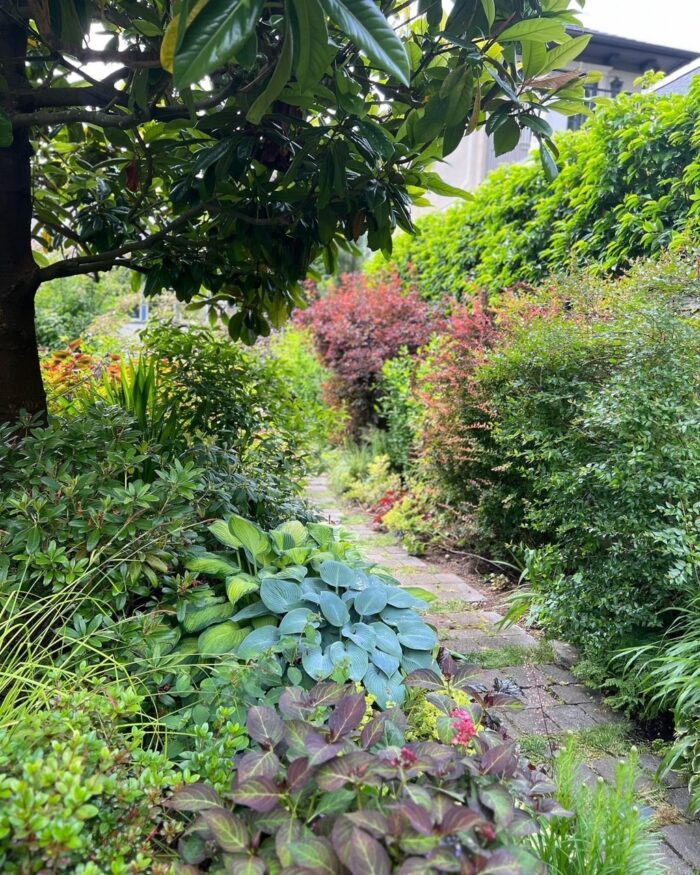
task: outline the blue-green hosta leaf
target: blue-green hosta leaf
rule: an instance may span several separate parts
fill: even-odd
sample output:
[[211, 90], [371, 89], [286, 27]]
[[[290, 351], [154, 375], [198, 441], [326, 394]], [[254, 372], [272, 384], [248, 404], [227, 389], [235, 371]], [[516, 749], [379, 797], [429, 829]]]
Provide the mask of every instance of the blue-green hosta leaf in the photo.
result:
[[232, 619], [236, 621], [251, 619], [264, 616], [269, 614], [269, 610], [264, 603], [260, 601], [256, 601], [256, 602], [242, 609], [233, 615]]
[[307, 570], [305, 565], [294, 564], [286, 567], [282, 571], [277, 571], [273, 574], [267, 574], [263, 575], [262, 571], [260, 576], [273, 577], [278, 579], [293, 580], [300, 583], [307, 576]]
[[426, 624], [413, 624], [409, 626], [405, 625], [399, 628], [398, 639], [402, 646], [415, 650], [431, 651], [437, 645], [437, 635], [434, 630]]
[[308, 676], [317, 681], [322, 680], [330, 676], [334, 669], [334, 664], [329, 654], [324, 652], [319, 648], [313, 648], [301, 647], [302, 661], [302, 665]]
[[356, 576], [355, 571], [351, 568], [343, 563], [333, 560], [326, 560], [320, 564], [319, 572], [321, 579], [330, 586], [337, 588], [348, 588], [354, 583]]
[[259, 588], [257, 581], [252, 576], [241, 573], [228, 578], [226, 581], [226, 592], [230, 603], [234, 604], [241, 598], [254, 592], [257, 592]]
[[354, 609], [362, 617], [367, 616], [376, 615], [382, 612], [387, 606], [388, 597], [387, 586], [375, 584], [358, 593], [354, 602]]
[[247, 550], [256, 559], [261, 557], [270, 549], [270, 539], [258, 526], [238, 515], [233, 515], [228, 521], [228, 527], [233, 537], [239, 541], [241, 546]]
[[333, 593], [328, 592], [320, 593], [319, 600], [321, 610], [324, 616], [329, 623], [336, 627], [341, 627], [349, 622], [350, 616], [347, 606], [339, 597]]
[[402, 623], [411, 622], [416, 622], [421, 623], [422, 619], [418, 614], [411, 610], [407, 609], [393, 607], [388, 605], [381, 613], [381, 620], [385, 623], [392, 626], [397, 626]]
[[440, 670], [434, 659], [431, 651], [422, 651], [405, 648], [402, 655], [401, 666], [404, 671], [408, 674], [419, 669], [426, 668], [431, 669], [439, 675]]
[[195, 83], [232, 58], [254, 32], [264, 5], [264, 0], [210, 0], [187, 28], [175, 56], [174, 79], [179, 88]]
[[371, 627], [375, 634], [375, 646], [386, 653], [400, 658], [402, 654], [402, 647], [395, 631], [384, 623], [378, 622], [373, 622]]
[[291, 581], [272, 579], [264, 579], [260, 586], [260, 598], [272, 613], [281, 614], [302, 606], [303, 593], [299, 585]]
[[387, 603], [393, 607], [402, 608], [414, 608], [418, 610], [425, 610], [429, 606], [423, 601], [416, 597], [406, 590], [396, 587], [387, 587]]
[[405, 85], [409, 85], [410, 71], [410, 62], [403, 44], [374, 0], [320, 0], [328, 15], [340, 28], [364, 53], [369, 59], [381, 69], [394, 76]]
[[281, 635], [295, 634], [299, 634], [303, 632], [307, 625], [311, 622], [311, 618], [318, 617], [309, 608], [301, 607], [292, 610], [284, 616], [279, 625], [279, 631]]
[[370, 655], [371, 662], [389, 677], [396, 673], [399, 669], [400, 665], [400, 658], [386, 653], [376, 648]]
[[376, 644], [376, 634], [372, 627], [364, 623], [360, 623], [349, 624], [344, 626], [341, 631], [343, 636], [348, 639], [361, 648], [368, 652], [372, 651]]
[[402, 678], [398, 673], [388, 677], [381, 671], [372, 664], [370, 664], [363, 678], [363, 683], [368, 692], [372, 694], [381, 708], [386, 708], [389, 702], [401, 704], [405, 697], [405, 688], [402, 682]]
[[279, 641], [280, 635], [279, 631], [277, 627], [266, 625], [251, 632], [237, 648], [237, 656], [241, 659], [247, 661], [257, 657], [269, 650]]
[[367, 652], [351, 642], [344, 643], [339, 641], [330, 645], [328, 649], [328, 653], [335, 667], [344, 665], [347, 669], [349, 679], [357, 682], [361, 681], [365, 674], [369, 663]]

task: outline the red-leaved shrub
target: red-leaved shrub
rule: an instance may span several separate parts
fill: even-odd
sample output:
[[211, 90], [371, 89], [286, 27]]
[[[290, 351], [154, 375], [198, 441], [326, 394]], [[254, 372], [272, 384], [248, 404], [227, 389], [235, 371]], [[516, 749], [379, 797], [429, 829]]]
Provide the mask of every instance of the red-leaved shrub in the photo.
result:
[[298, 321], [312, 329], [320, 357], [333, 374], [328, 390], [330, 403], [344, 403], [350, 416], [349, 431], [355, 437], [364, 426], [377, 421], [376, 407], [379, 379], [383, 364], [397, 354], [403, 346], [413, 353], [428, 340], [437, 325], [430, 306], [422, 301], [415, 290], [406, 291], [397, 273], [374, 281], [359, 274], [345, 274], [326, 296], [315, 301], [308, 309], [297, 316]]
[[460, 305], [450, 316], [443, 336], [419, 371], [418, 393], [425, 410], [422, 454], [424, 462], [432, 469], [448, 492], [464, 496], [470, 485], [477, 487], [482, 477], [488, 474], [490, 463], [486, 452], [490, 422], [488, 402], [474, 376], [475, 369], [482, 362], [487, 351], [497, 341], [500, 331], [493, 313], [478, 297], [468, 304]]

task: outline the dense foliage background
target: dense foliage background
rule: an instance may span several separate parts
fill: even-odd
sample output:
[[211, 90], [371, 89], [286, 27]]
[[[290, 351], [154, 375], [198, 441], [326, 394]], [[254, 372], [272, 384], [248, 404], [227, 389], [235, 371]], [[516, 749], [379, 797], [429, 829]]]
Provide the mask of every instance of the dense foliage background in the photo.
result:
[[[563, 170], [553, 182], [547, 182], [537, 164], [507, 164], [494, 171], [467, 202], [419, 220], [417, 236], [399, 235], [395, 240], [390, 266], [406, 280], [414, 282], [425, 299], [442, 300], [447, 296], [467, 297], [484, 288], [493, 293], [517, 283], [538, 283], [551, 272], [593, 263], [602, 271], [621, 271], [637, 257], [658, 253], [668, 246], [692, 240], [698, 226], [697, 187], [700, 175], [698, 111], [700, 107], [700, 80], [696, 80], [686, 95], [632, 94], [598, 102], [595, 114], [581, 131], [556, 136]], [[385, 269], [379, 256], [370, 263], [370, 273]]]

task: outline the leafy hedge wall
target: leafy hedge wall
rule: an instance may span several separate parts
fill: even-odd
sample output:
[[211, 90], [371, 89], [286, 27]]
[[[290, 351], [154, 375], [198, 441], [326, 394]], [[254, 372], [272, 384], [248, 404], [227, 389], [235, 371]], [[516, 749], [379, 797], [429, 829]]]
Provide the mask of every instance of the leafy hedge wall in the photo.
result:
[[[518, 283], [539, 281], [553, 271], [596, 262], [605, 272], [616, 272], [628, 266], [633, 258], [654, 254], [674, 242], [689, 240], [700, 213], [700, 76], [687, 95], [630, 95], [603, 102], [584, 130], [559, 136], [561, 174], [552, 184], [546, 181], [538, 162], [503, 166], [491, 174], [469, 201], [419, 221], [419, 236], [399, 235], [394, 242], [393, 266], [404, 279], [412, 278], [425, 298], [460, 297], [482, 287], [494, 291]], [[377, 257], [368, 264], [369, 272], [380, 271], [386, 263]]]

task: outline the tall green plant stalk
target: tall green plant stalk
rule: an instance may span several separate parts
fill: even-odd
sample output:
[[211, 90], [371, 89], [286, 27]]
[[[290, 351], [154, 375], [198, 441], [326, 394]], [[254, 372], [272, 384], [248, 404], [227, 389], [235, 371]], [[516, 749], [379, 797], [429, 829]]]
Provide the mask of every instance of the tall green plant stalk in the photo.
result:
[[658, 841], [653, 833], [649, 819], [644, 817], [636, 803], [634, 787], [638, 772], [638, 755], [634, 747], [629, 758], [617, 766], [614, 783], [608, 786], [601, 778], [591, 787], [581, 780], [580, 765], [572, 742], [558, 756], [556, 771], [557, 795], [560, 802], [573, 816], [551, 820], [532, 841], [538, 854], [547, 865], [550, 875], [662, 875], [666, 870], [662, 863]]

